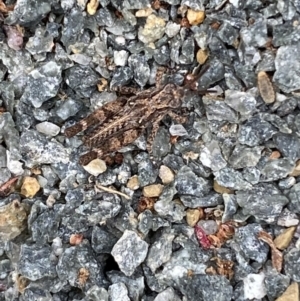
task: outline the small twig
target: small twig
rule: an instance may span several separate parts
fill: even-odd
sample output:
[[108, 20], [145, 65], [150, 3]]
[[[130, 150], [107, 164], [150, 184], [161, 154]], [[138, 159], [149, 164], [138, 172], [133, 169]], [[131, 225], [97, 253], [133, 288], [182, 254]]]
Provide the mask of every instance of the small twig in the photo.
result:
[[100, 185], [101, 184], [96, 183], [95, 187], [102, 190], [110, 193], [119, 195], [124, 197], [124, 198], [128, 200], [131, 199], [130, 196], [127, 195], [114, 189]]

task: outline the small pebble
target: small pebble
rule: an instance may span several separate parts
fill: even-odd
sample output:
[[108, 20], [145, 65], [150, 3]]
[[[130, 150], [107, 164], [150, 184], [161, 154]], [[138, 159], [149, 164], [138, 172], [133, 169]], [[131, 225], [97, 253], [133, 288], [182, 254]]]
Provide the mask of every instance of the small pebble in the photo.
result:
[[87, 5], [87, 11], [89, 15], [94, 15], [96, 12], [99, 5], [99, 1], [97, 0], [90, 0], [90, 1]]
[[206, 235], [210, 235], [215, 234], [218, 230], [218, 226], [215, 220], [200, 220], [197, 225], [202, 228]]
[[105, 161], [104, 161], [100, 159], [94, 159], [88, 164], [82, 167], [88, 172], [88, 173], [94, 176], [98, 176], [100, 174], [104, 173], [106, 171], [107, 167]]
[[140, 187], [139, 182], [138, 176], [136, 175], [133, 176], [128, 180], [127, 184], [127, 188], [131, 189], [132, 190], [136, 190]]
[[30, 177], [25, 177], [21, 188], [21, 194], [28, 198], [33, 198], [40, 189], [40, 185], [37, 180], [36, 178]]
[[153, 10], [151, 7], [149, 7], [147, 8], [138, 10], [137, 12], [136, 10], [135, 16], [138, 17], [147, 17], [152, 14]]
[[138, 34], [139, 40], [146, 44], [148, 44], [156, 41], [162, 37], [165, 31], [165, 20], [153, 14], [152, 13], [149, 17], [148, 15], [144, 28], [140, 28]]
[[169, 131], [172, 136], [184, 136], [188, 134], [185, 128], [180, 124], [174, 124], [170, 127]]
[[208, 50], [199, 49], [196, 55], [197, 62], [201, 65], [203, 65], [205, 63], [209, 56], [209, 54]]
[[295, 301], [299, 300], [299, 284], [297, 282], [293, 282], [280, 297], [275, 300], [276, 301]]
[[36, 127], [37, 131], [38, 131], [46, 135], [46, 136], [50, 136], [53, 137], [57, 135], [60, 131], [60, 127], [50, 122], [45, 122], [47, 121], [40, 123], [36, 125]]
[[119, 51], [114, 51], [114, 62], [116, 65], [117, 66], [125, 66], [127, 62], [128, 56], [129, 55], [127, 51], [123, 50]]
[[158, 197], [162, 193], [164, 186], [160, 184], [152, 184], [154, 185], [145, 186], [143, 189], [143, 195], [146, 197]]
[[258, 73], [257, 77], [257, 81], [260, 94], [265, 103], [268, 104], [273, 103], [275, 100], [275, 94], [273, 86], [266, 72], [262, 71]]
[[70, 245], [78, 245], [82, 242], [83, 238], [83, 235], [81, 234], [71, 234], [70, 239], [69, 241]]
[[234, 192], [234, 191], [219, 184], [217, 183], [219, 182], [215, 181], [213, 183], [213, 189], [218, 193], [223, 194], [227, 193], [225, 194], [233, 194]]
[[296, 163], [296, 165], [293, 170], [289, 175], [295, 177], [299, 176], [300, 174], [300, 161], [299, 159]]
[[27, 218], [28, 214], [26, 206], [22, 203], [17, 200], [13, 200], [12, 202], [4, 206], [0, 207], [0, 237], [1, 241], [7, 241], [12, 239], [19, 235], [27, 226]]
[[289, 227], [291, 228], [286, 229], [274, 239], [275, 246], [279, 249], [282, 250], [286, 249], [289, 245], [294, 235], [296, 229], [295, 225], [294, 227]]
[[205, 16], [205, 12], [203, 11], [197, 11], [190, 9], [188, 9], [187, 14], [187, 18], [189, 22], [190, 25], [197, 25], [201, 24], [204, 20]]
[[173, 171], [168, 167], [164, 165], [161, 165], [159, 171], [159, 176], [163, 184], [168, 184], [174, 181], [175, 176], [174, 175]]
[[244, 285], [244, 298], [252, 300], [253, 299], [259, 299], [263, 298], [266, 294], [266, 290], [264, 282], [265, 277], [264, 273], [259, 273], [261, 274], [249, 274], [243, 279]]
[[189, 209], [187, 210], [186, 211], [186, 216], [187, 224], [192, 227], [194, 227], [197, 223], [202, 215], [203, 215], [203, 211], [198, 209]]

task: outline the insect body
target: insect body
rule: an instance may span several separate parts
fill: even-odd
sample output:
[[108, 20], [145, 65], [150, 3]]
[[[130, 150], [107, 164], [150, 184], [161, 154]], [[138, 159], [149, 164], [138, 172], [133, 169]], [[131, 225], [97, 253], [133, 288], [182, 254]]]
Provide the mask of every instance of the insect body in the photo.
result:
[[87, 136], [83, 138], [84, 144], [91, 148], [92, 150], [80, 157], [80, 164], [85, 165], [95, 158], [100, 158], [120, 149], [136, 140], [143, 132], [147, 128], [152, 126], [152, 130], [148, 139], [147, 148], [150, 153], [152, 143], [159, 126], [160, 121], [167, 115], [181, 123], [185, 122], [186, 118], [175, 113], [180, 109], [185, 87], [181, 87], [173, 84], [168, 84], [162, 87], [151, 88], [147, 90], [141, 91], [132, 96], [127, 98], [121, 97], [112, 102], [108, 103], [77, 123], [65, 130], [65, 135], [69, 138], [87, 129], [91, 129], [91, 131]]

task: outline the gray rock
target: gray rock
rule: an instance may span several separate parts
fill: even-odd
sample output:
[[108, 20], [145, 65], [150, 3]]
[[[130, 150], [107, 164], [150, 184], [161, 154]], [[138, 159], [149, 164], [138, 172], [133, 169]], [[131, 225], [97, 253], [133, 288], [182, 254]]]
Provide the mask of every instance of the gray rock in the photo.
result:
[[41, 107], [44, 102], [53, 97], [57, 94], [62, 78], [61, 77], [61, 67], [54, 62], [49, 62], [34, 70], [29, 74], [30, 76], [26, 87], [24, 93], [21, 98], [21, 101], [26, 103], [31, 104], [36, 108]]
[[114, 199], [113, 195], [110, 198], [105, 196], [104, 199], [99, 202], [99, 200], [92, 200], [88, 202], [86, 202], [79, 206], [75, 211], [77, 213], [83, 216], [85, 216], [87, 220], [91, 225], [95, 225], [99, 223], [104, 223], [109, 219], [116, 216], [120, 211], [121, 207], [118, 200]]
[[271, 270], [266, 273], [264, 281], [267, 294], [269, 298], [276, 298], [282, 295], [283, 293], [289, 285], [290, 281], [290, 278], [286, 275], [284, 275], [273, 270]]
[[92, 232], [92, 237], [91, 239], [92, 247], [96, 253], [110, 253], [113, 247], [116, 243], [118, 239], [110, 232], [103, 227], [94, 226]]
[[158, 200], [158, 201], [155, 202], [154, 207], [155, 210], [159, 216], [166, 218], [172, 222], [181, 221], [185, 215], [185, 210], [184, 206], [173, 201], [174, 196], [177, 192], [174, 186], [170, 185], [171, 186], [166, 186], [163, 191]]
[[115, 283], [109, 286], [108, 292], [110, 300], [121, 301], [130, 301], [130, 299], [128, 296], [128, 291], [124, 283]]
[[257, 115], [248, 120], [242, 125], [240, 126], [239, 135], [238, 139], [241, 144], [245, 144], [249, 146], [255, 146], [267, 141], [272, 138], [272, 137], [277, 131], [274, 126], [273, 126], [268, 122], [263, 120]]
[[247, 147], [243, 145], [237, 145], [234, 149], [228, 161], [231, 166], [236, 169], [239, 169], [247, 167], [251, 167], [256, 166], [259, 161], [261, 156], [261, 152], [262, 148], [260, 147], [252, 147], [254, 148]]
[[163, 157], [169, 153], [171, 148], [170, 139], [170, 135], [168, 131], [164, 128], [160, 127], [162, 128], [159, 128], [154, 139], [152, 146], [152, 151], [153, 155], [155, 158], [159, 158]]
[[150, 68], [146, 60], [145, 56], [141, 55], [134, 54], [129, 57], [128, 61], [128, 65], [130, 66], [133, 71], [134, 80], [138, 83], [139, 86], [144, 87], [149, 79], [150, 73]]
[[291, 159], [287, 158], [284, 158], [276, 160], [272, 160], [266, 163], [261, 171], [261, 181], [268, 182], [274, 181], [285, 178], [286, 176], [292, 172], [295, 166], [294, 162]]
[[246, 215], [254, 215], [257, 219], [267, 221], [265, 222], [272, 223], [279, 216], [284, 206], [289, 203], [288, 198], [281, 194], [281, 193], [274, 185], [270, 184], [254, 186], [251, 191], [240, 191], [236, 192], [236, 199], [239, 206], [243, 208], [242, 212]]
[[224, 207], [225, 205], [224, 212], [222, 218], [222, 223], [224, 223], [229, 220], [231, 220], [233, 219], [233, 215], [236, 213], [238, 206], [235, 195], [228, 194], [224, 194], [222, 195], [224, 202]]
[[23, 158], [29, 168], [39, 164], [46, 164], [61, 163], [59, 162], [65, 163], [69, 162], [69, 156], [67, 150], [59, 143], [56, 140], [48, 141], [45, 136], [33, 130], [30, 130], [23, 132], [20, 138], [20, 151], [23, 156]]
[[21, 247], [20, 258], [18, 264], [18, 269], [20, 273], [25, 277], [32, 281], [35, 281], [42, 278], [47, 277], [56, 277], [56, 270], [55, 268], [56, 264], [51, 258], [51, 250], [49, 246], [45, 246], [31, 245], [23, 244]]
[[83, 24], [84, 18], [82, 12], [76, 7], [72, 7], [72, 9], [65, 14], [64, 19], [64, 25], [63, 27], [61, 41], [64, 45], [68, 52], [70, 46], [76, 43], [80, 35], [83, 28]]
[[189, 208], [206, 207], [213, 207], [222, 204], [222, 198], [220, 194], [214, 193], [209, 193], [208, 195], [204, 196], [197, 197], [192, 195], [181, 195], [180, 198], [181, 202], [187, 207]]
[[20, 159], [19, 146], [19, 134], [15, 127], [15, 124], [13, 120], [12, 116], [9, 112], [5, 112], [5, 113], [0, 114], [0, 141], [4, 141], [7, 149], [12, 153], [11, 158], [16, 160]]
[[242, 115], [248, 116], [252, 114], [256, 111], [256, 106], [257, 102], [254, 96], [251, 92], [242, 92], [238, 91], [226, 90], [225, 93], [225, 103], [238, 112]]
[[298, 282], [300, 281], [300, 250], [296, 248], [293, 248], [288, 251], [288, 252], [284, 257], [284, 266], [285, 274], [293, 280], [293, 281]]
[[30, 38], [29, 39], [27, 43], [25, 48], [33, 55], [42, 53], [47, 52], [51, 52], [52, 48], [54, 47], [53, 38], [49, 33], [45, 31], [45, 29], [38, 27], [35, 32], [35, 36]]
[[140, 186], [142, 187], [146, 186], [155, 182], [158, 175], [158, 171], [150, 160], [148, 158], [138, 164], [138, 177]]
[[239, 35], [239, 33], [237, 29], [232, 26], [227, 22], [223, 22], [225, 23], [222, 23], [218, 30], [218, 34], [221, 40], [229, 45], [233, 45], [233, 44], [237, 39]]
[[296, 135], [292, 134], [277, 133], [273, 138], [273, 141], [276, 147], [283, 155], [284, 156], [289, 158], [295, 161], [300, 158], [300, 140]]
[[296, 183], [291, 189], [287, 191], [287, 195], [290, 201], [288, 205], [288, 207], [292, 212], [296, 213], [300, 213], [300, 183]]
[[238, 120], [238, 116], [236, 112], [232, 109], [225, 103], [220, 101], [214, 101], [206, 107], [206, 115], [208, 120], [228, 121], [232, 123], [236, 123]]
[[207, 195], [209, 192], [211, 187], [211, 183], [207, 180], [202, 178], [203, 177], [197, 177], [195, 173], [193, 173], [191, 169], [187, 166], [183, 166], [179, 171], [177, 174], [175, 179], [176, 187], [178, 194], [183, 195], [192, 195], [197, 197], [201, 197]]
[[253, 223], [237, 229], [234, 237], [235, 241], [239, 244], [243, 254], [250, 260], [250, 259], [262, 264], [266, 261], [268, 255], [269, 249], [268, 245], [257, 238], [259, 231], [263, 231], [262, 227], [258, 224]]
[[80, 101], [69, 98], [68, 99], [62, 102], [55, 110], [55, 114], [60, 118], [63, 120], [67, 120], [70, 117], [75, 115], [79, 112], [83, 105], [82, 104]]
[[214, 171], [217, 171], [225, 167], [227, 164], [223, 156], [218, 142], [214, 140], [213, 139], [210, 143], [206, 144], [206, 145], [202, 150], [200, 154], [200, 160], [202, 164], [210, 168]]
[[147, 255], [148, 249], [148, 244], [144, 241], [134, 232], [129, 230], [125, 230], [122, 237], [118, 241], [114, 246], [111, 253], [118, 265], [120, 269], [125, 275], [130, 276], [134, 273], [135, 269], [144, 261]]
[[7, 21], [7, 22], [20, 24], [22, 26], [32, 26], [40, 22], [51, 10], [51, 4], [55, 3], [53, 2], [55, 1], [48, 1], [40, 0], [42, 1], [34, 0], [21, 0], [19, 1], [18, 1], [12, 13]]
[[208, 300], [212, 299], [216, 301], [225, 301], [230, 300], [233, 296], [233, 289], [229, 281], [225, 277], [219, 276], [200, 275], [198, 274], [190, 279], [186, 277], [182, 277], [178, 285], [180, 290], [187, 298], [187, 299], [191, 301]]
[[276, 85], [284, 92], [289, 93], [298, 89], [300, 82], [300, 77], [297, 72], [299, 69], [299, 52], [297, 46], [293, 45], [294, 46], [283, 46], [278, 49], [275, 61], [276, 72], [274, 73], [273, 80]]
[[265, 45], [267, 43], [268, 39], [267, 28], [267, 24], [266, 20], [263, 18], [261, 19], [256, 19], [255, 22], [246, 28], [242, 28], [240, 32], [241, 39], [245, 44], [245, 45], [257, 47], [261, 47]]
[[85, 241], [78, 245], [70, 247], [65, 249], [63, 253], [59, 259], [56, 269], [58, 277], [63, 281], [68, 281], [71, 286], [78, 287], [83, 287], [78, 278], [78, 274], [82, 268], [85, 269], [80, 272], [88, 271], [89, 275], [87, 279], [87, 283], [100, 286], [106, 286], [107, 282], [104, 277], [102, 265], [96, 259], [93, 251], [88, 243]]
[[113, 283], [120, 283], [120, 282], [125, 284], [128, 290], [128, 295], [132, 301], [139, 301], [144, 292], [145, 286], [144, 281], [144, 277], [140, 277], [133, 279], [131, 277], [127, 277], [122, 273], [118, 271], [111, 271], [107, 273], [108, 279]]
[[242, 175], [239, 171], [235, 171], [235, 170], [229, 167], [226, 167], [216, 172], [214, 172], [215, 178], [219, 185], [232, 189], [237, 190], [244, 190], [251, 189], [252, 185], [246, 181], [244, 180]]
[[177, 295], [172, 287], [169, 287], [157, 295], [153, 301], [181, 301], [181, 298]]
[[153, 273], [163, 264], [169, 260], [171, 256], [172, 252], [172, 243], [175, 236], [172, 232], [165, 230], [159, 238], [153, 243], [149, 249], [149, 250], [146, 261], [147, 266], [150, 268]]

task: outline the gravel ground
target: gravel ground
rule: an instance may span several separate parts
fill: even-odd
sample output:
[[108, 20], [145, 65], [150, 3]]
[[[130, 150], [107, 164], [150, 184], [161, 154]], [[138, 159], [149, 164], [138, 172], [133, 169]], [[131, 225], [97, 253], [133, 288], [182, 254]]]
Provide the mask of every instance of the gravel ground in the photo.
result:
[[[300, 0], [154, 0], [76, 0], [0, 0], [0, 277], [0, 301], [231, 301], [299, 301], [300, 263], [300, 50]], [[120, 95], [120, 87], [134, 87], [142, 91], [155, 86], [157, 69], [165, 67], [163, 82], [180, 86], [192, 75], [201, 69], [205, 72], [197, 81], [197, 90], [210, 89], [205, 95], [187, 88], [182, 99], [182, 106], [189, 119], [182, 125], [168, 115], [163, 119], [154, 140], [152, 155], [147, 150], [147, 138], [150, 128], [133, 143], [104, 158], [96, 159], [86, 166], [79, 165], [79, 157], [89, 150], [82, 142], [83, 133], [67, 139], [64, 130], [107, 103], [115, 101]]]

